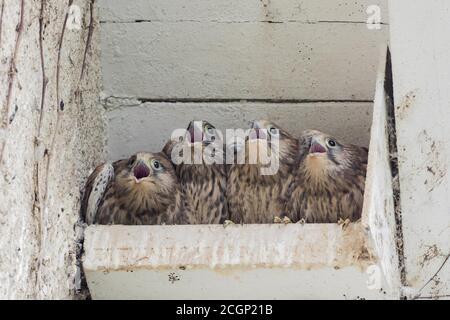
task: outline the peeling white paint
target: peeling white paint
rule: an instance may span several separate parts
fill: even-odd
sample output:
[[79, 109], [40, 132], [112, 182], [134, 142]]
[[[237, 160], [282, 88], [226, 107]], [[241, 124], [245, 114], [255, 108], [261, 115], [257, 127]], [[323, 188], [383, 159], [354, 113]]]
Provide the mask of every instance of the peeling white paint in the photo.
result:
[[277, 225], [249, 225], [224, 227], [220, 225], [152, 226], [89, 226], [85, 233], [85, 249], [84, 266], [86, 270], [103, 270], [107, 271], [117, 269], [139, 268], [143, 267], [148, 269], [169, 268], [176, 266], [206, 267], [210, 268], [223, 267], [269, 266], [267, 267], [283, 266], [303, 268], [312, 268], [324, 266], [340, 267], [350, 264], [358, 265], [362, 267], [373, 262], [370, 258], [358, 258], [358, 253], [369, 254], [371, 249], [367, 246], [364, 233], [359, 224], [354, 224], [343, 231], [337, 224]]

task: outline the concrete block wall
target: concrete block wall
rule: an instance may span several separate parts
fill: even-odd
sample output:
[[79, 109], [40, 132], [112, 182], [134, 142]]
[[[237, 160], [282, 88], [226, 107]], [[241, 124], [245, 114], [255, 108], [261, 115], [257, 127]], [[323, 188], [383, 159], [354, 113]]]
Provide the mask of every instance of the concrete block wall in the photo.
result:
[[[159, 150], [174, 129], [185, 127], [190, 119], [206, 118], [219, 128], [247, 126], [246, 121], [256, 118], [270, 118], [296, 135], [306, 128], [315, 128], [329, 132], [350, 142], [367, 145], [369, 140], [369, 132], [377, 66], [380, 46], [388, 40], [388, 15], [385, 1], [345, 1], [339, 0], [301, 1], [285, 0], [281, 1], [259, 0], [240, 1], [196, 0], [187, 2], [179, 0], [170, 1], [156, 0], [152, 1], [100, 0], [99, 4], [101, 37], [103, 84], [103, 96], [108, 118], [108, 158], [115, 159], [126, 156], [137, 150]], [[380, 29], [371, 29], [365, 24], [373, 14], [373, 5], [378, 6], [381, 20]]]

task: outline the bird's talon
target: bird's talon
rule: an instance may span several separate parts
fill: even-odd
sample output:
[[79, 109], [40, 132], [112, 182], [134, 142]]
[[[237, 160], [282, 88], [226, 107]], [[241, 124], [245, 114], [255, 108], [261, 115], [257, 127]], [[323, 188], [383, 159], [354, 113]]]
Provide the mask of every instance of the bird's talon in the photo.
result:
[[283, 221], [279, 216], [275, 216], [273, 222], [273, 223], [278, 224], [283, 222]]
[[282, 221], [284, 224], [288, 224], [292, 223], [291, 219], [289, 217], [285, 216]]
[[304, 225], [306, 222], [307, 221], [303, 218], [302, 218], [296, 223], [299, 224]]
[[230, 225], [234, 225], [235, 223], [233, 221], [229, 220], [225, 220], [223, 223], [223, 227], [225, 228]]

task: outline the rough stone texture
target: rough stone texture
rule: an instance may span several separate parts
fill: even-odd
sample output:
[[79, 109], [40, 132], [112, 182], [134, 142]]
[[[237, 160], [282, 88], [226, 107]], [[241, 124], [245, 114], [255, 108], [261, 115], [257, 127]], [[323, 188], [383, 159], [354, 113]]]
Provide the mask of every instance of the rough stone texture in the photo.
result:
[[[63, 27], [70, 1], [46, 0], [41, 12], [41, 1], [0, 0], [0, 6], [3, 11], [0, 22], [0, 113], [1, 125], [0, 134], [0, 268], [0, 298], [5, 299], [50, 299], [73, 298], [76, 269], [76, 224], [79, 214], [80, 187], [93, 164], [102, 158], [104, 141], [103, 109], [98, 102], [99, 65], [97, 45], [98, 41], [97, 28], [95, 24], [86, 56], [85, 67], [82, 75], [84, 55], [89, 37], [90, 13], [90, 1], [75, 1], [71, 12], [80, 13], [81, 28]], [[48, 82], [43, 92], [42, 61]], [[72, 14], [68, 21], [74, 26], [73, 19]], [[22, 12], [22, 27], [18, 26]], [[42, 44], [43, 61], [40, 54]]]

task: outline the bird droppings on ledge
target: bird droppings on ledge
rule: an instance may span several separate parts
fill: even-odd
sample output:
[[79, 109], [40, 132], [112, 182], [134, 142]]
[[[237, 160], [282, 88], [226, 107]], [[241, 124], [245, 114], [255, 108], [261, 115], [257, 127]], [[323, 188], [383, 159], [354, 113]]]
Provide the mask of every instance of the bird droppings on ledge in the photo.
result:
[[173, 285], [176, 281], [180, 281], [181, 280], [180, 276], [173, 272], [171, 272], [171, 274], [170, 272], [168, 276], [169, 282], [171, 282]]
[[435, 243], [434, 245], [428, 246], [426, 247], [428, 247], [425, 253], [422, 255], [420, 263], [419, 263], [422, 267], [430, 261], [435, 258], [443, 255], [441, 251], [437, 246]]

